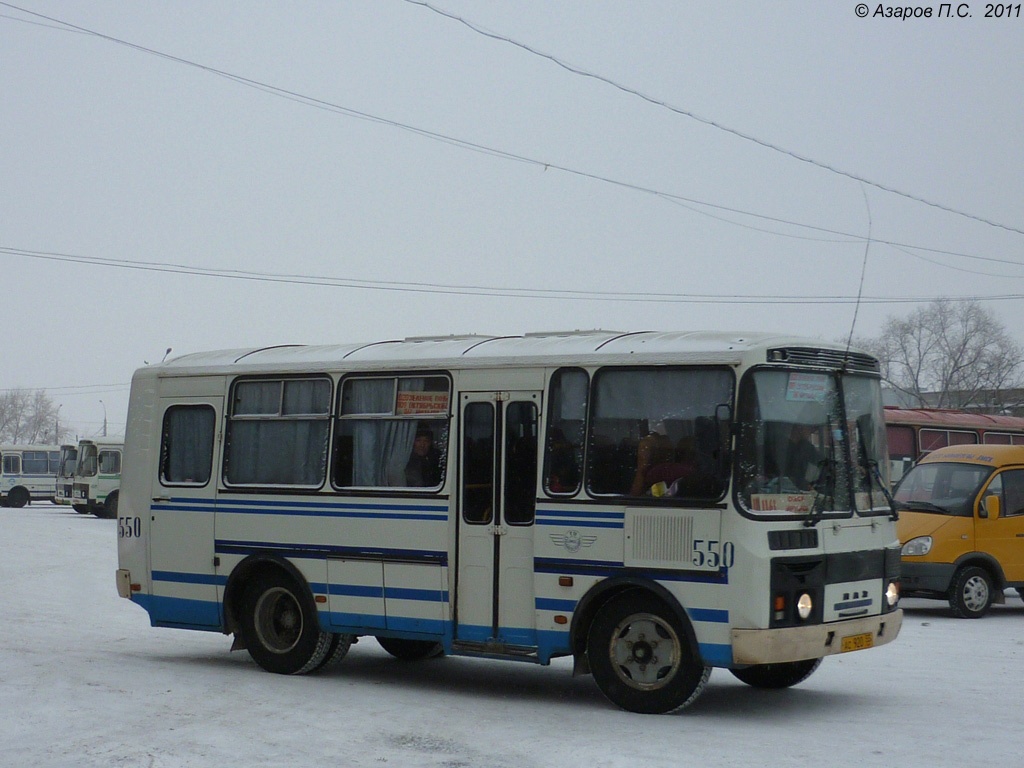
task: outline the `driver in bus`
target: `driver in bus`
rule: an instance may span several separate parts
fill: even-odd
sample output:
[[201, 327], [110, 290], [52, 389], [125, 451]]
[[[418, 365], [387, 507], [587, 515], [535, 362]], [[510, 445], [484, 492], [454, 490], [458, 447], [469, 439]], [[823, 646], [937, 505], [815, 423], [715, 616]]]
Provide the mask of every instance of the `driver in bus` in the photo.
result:
[[814, 430], [812, 425], [798, 423], [793, 425], [786, 448], [784, 460], [784, 475], [801, 491], [811, 490], [818, 477], [821, 454], [810, 439]]

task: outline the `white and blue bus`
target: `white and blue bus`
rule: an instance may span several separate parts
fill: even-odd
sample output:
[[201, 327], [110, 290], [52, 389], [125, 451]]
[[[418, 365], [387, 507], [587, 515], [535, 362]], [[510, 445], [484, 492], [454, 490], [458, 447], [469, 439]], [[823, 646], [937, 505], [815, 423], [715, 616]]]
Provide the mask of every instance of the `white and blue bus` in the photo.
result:
[[44, 445], [11, 444], [0, 446], [0, 506], [15, 507], [22, 507], [34, 500], [55, 501], [56, 491], [56, 474], [58, 469], [60, 456], [60, 446]]
[[311, 672], [343, 657], [357, 637], [372, 636], [393, 656], [416, 659], [448, 654], [548, 663], [556, 657], [574, 657], [574, 674], [591, 674], [610, 702], [633, 712], [660, 713], [680, 709], [698, 698], [715, 666], [758, 688], [795, 686], [815, 670], [823, 657], [889, 643], [902, 627], [898, 596], [900, 552], [889, 498], [886, 442], [878, 362], [872, 357], [826, 342], [761, 334], [618, 332], [595, 331], [504, 337], [445, 337], [334, 346], [290, 346], [191, 354], [136, 371], [131, 388], [118, 519], [118, 592], [147, 610], [152, 624], [234, 634], [233, 648], [244, 648], [267, 671], [286, 674]]

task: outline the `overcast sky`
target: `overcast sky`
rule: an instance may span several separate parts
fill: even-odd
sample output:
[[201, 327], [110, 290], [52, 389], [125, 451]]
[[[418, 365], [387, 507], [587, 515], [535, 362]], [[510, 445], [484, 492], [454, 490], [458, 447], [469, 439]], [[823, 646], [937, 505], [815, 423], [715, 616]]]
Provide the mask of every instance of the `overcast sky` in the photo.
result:
[[6, 322], [0, 345], [0, 388], [45, 388], [79, 436], [99, 433], [105, 409], [111, 433], [123, 430], [131, 372], [170, 353], [289, 343], [329, 343], [459, 333], [507, 334], [562, 329], [771, 329], [833, 339], [855, 336], [876, 336], [889, 315], [904, 315], [935, 297], [978, 297], [1024, 344], [1024, 45], [1024, 18], [984, 19], [984, 3], [970, 3], [971, 18], [913, 19], [857, 18], [854, 2], [663, 2], [465, 0], [326, 2], [20, 2], [0, 3], [0, 297]]

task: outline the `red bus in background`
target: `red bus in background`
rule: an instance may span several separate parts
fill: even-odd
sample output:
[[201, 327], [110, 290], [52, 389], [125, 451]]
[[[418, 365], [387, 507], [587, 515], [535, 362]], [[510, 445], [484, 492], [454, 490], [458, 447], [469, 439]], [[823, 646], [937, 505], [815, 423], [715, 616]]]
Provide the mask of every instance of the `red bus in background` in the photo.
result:
[[887, 439], [891, 468], [891, 481], [894, 485], [909, 468], [923, 456], [938, 448], [953, 445], [977, 444], [1024, 445], [1024, 417], [985, 414], [943, 409], [909, 409], [887, 406], [884, 410], [887, 429]]

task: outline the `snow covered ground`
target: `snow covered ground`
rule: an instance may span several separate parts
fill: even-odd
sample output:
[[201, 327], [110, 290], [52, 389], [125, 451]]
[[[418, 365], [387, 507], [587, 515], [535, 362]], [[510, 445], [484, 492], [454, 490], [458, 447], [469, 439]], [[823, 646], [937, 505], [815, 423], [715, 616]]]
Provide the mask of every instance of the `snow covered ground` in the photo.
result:
[[748, 688], [723, 670], [715, 670], [704, 696], [688, 710], [670, 716], [641, 716], [619, 711], [603, 698], [590, 677], [572, 678], [568, 659], [549, 666], [455, 658], [405, 664], [390, 657], [369, 637], [360, 641], [341, 664], [319, 675], [287, 678], [262, 672], [244, 652], [229, 654], [230, 638], [216, 634], [151, 628], [145, 611], [115, 595], [116, 523], [39, 503], [23, 509], [0, 509], [0, 766], [421, 766], [453, 768], [708, 766], [941, 766], [1019, 765], [1022, 744], [1020, 704], [1024, 670], [1024, 602], [1013, 593], [986, 618], [975, 621], [953, 619], [942, 602], [906, 600], [904, 630], [895, 644], [829, 659], [805, 684], [773, 693]]

